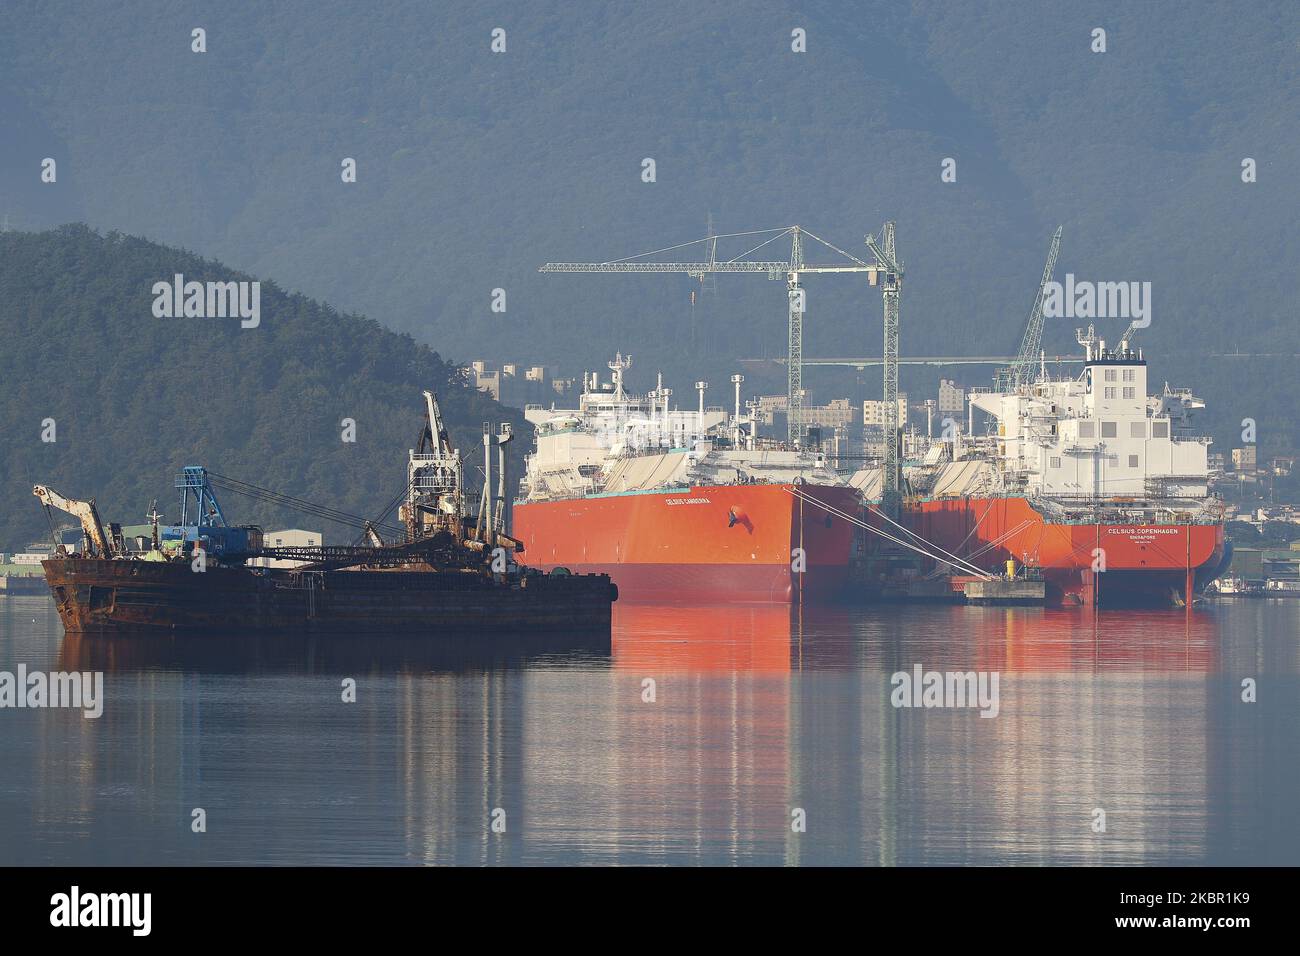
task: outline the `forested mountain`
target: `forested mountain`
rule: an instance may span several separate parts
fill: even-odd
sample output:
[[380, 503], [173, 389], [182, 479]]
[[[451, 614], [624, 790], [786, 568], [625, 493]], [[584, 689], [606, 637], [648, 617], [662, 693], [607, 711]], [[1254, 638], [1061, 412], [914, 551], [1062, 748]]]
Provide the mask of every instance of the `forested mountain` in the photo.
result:
[[[208, 259], [120, 234], [100, 235], [81, 225], [40, 234], [0, 234], [0, 549], [15, 548], [49, 534], [31, 485], [43, 482], [72, 497], [95, 497], [105, 521], [140, 524], [152, 498], [169, 521], [180, 518], [172, 476], [182, 465], [201, 464], [238, 479], [367, 517], [376, 516], [406, 485], [406, 452], [416, 441], [424, 414], [423, 388], [435, 389], [457, 445], [475, 463], [483, 421], [509, 421], [528, 434], [519, 412], [504, 409], [467, 385], [461, 372], [427, 347], [368, 320], [261, 282], [259, 325], [245, 329], [238, 318], [159, 318], [154, 313], [153, 284], [182, 273], [186, 281], [252, 280]], [[226, 496], [222, 503], [231, 521], [321, 528], [320, 520]], [[356, 531], [328, 524], [327, 541], [345, 544]], [[344, 441], [344, 418], [355, 421], [355, 442]]]
[[[785, 291], [760, 277], [720, 277], [707, 289], [685, 276], [555, 276], [535, 272], [547, 260], [609, 260], [703, 236], [708, 217], [722, 233], [799, 223], [859, 256], [863, 235], [892, 217], [907, 270], [900, 343], [904, 355], [1015, 353], [1052, 229], [1065, 226], [1058, 276], [1152, 282], [1152, 325], [1137, 339], [1153, 356], [1153, 379], [1194, 387], [1211, 405], [1206, 423], [1226, 449], [1252, 417], [1265, 453], [1296, 447], [1295, 355], [1300, 349], [1296, 158], [1300, 157], [1300, 7], [1290, 0], [1116, 3], [1067, 0], [840, 2], [473, 3], [220, 2], [96, 4], [54, 0], [8, 11], [0, 38], [0, 217], [29, 230], [77, 220], [186, 247], [372, 318], [455, 357], [600, 368], [616, 349], [635, 354], [638, 385], [663, 366], [680, 397], [696, 377], [722, 382], [742, 358], [785, 352]], [[880, 296], [847, 277], [810, 280], [805, 355], [879, 355]], [[854, 375], [820, 370], [807, 376], [814, 403], [852, 392]], [[1045, 333], [1048, 352], [1073, 352], [1075, 321], [1052, 320]], [[936, 370], [905, 370], [901, 384], [914, 395], [933, 394]], [[748, 390], [780, 391], [781, 369], [749, 374]], [[963, 384], [988, 384], [989, 368], [951, 370]], [[57, 183], [40, 181], [44, 157], [57, 159]], [[1125, 323], [1102, 319], [1098, 331], [1113, 342]], [[955, 159], [956, 182], [941, 181], [943, 159]], [[506, 312], [492, 312], [493, 289], [506, 290]], [[205, 29], [206, 53], [193, 53], [193, 29]], [[341, 163], [356, 160], [356, 182], [342, 182]], [[1255, 160], [1257, 182], [1241, 181], [1245, 158]], [[655, 182], [642, 181], [644, 159], [655, 159]], [[1106, 52], [1093, 52], [1097, 28], [1106, 30]], [[793, 52], [795, 30], [804, 31], [807, 52]], [[491, 50], [499, 27], [506, 51]], [[860, 387], [878, 391], [878, 372]]]

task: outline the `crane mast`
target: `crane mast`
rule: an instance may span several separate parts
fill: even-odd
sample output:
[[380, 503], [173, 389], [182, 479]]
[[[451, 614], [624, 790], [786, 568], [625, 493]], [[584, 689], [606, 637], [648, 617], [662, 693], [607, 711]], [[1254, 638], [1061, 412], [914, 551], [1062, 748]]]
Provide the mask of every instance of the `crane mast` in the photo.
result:
[[803, 265], [802, 240], [799, 227], [792, 228], [792, 253], [787, 282], [789, 305], [788, 330], [788, 377], [787, 410], [788, 440], [793, 447], [802, 447], [805, 432], [802, 412], [803, 400], [802, 377], [802, 330], [804, 306], [804, 294], [799, 285], [799, 271]]
[[1047, 259], [1018, 354], [1015, 363], [997, 372], [995, 384], [998, 391], [1014, 391], [1033, 380], [1035, 369], [1039, 364], [1044, 324], [1043, 309], [1047, 286], [1051, 279], [1059, 250], [1062, 229], [1059, 225], [1051, 239]]
[[898, 416], [898, 379], [899, 311], [903, 271], [901, 262], [897, 259], [895, 245], [895, 223], [887, 220], [882, 227], [879, 238], [868, 235], [865, 241], [885, 275], [882, 286], [883, 302], [883, 409], [885, 448], [885, 457], [882, 469], [882, 508], [887, 516], [894, 519], [900, 510], [901, 494], [900, 438]]

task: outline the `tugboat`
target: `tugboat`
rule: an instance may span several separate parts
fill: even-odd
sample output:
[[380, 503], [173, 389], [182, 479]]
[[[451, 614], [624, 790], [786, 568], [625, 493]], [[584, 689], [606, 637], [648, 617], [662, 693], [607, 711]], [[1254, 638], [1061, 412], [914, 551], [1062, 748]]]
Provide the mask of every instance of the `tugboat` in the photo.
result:
[[[60, 544], [42, 565], [66, 631], [72, 634], [258, 633], [454, 635], [508, 633], [609, 630], [617, 589], [606, 574], [571, 574], [563, 567], [544, 573], [521, 567], [514, 559], [522, 544], [504, 531], [505, 447], [511, 436], [507, 426], [497, 436], [484, 426], [485, 480], [477, 514], [466, 513], [461, 456], [452, 446], [434, 394], [425, 390], [426, 416], [417, 447], [409, 452], [406, 499], [399, 512], [404, 529], [401, 542], [386, 543], [372, 524], [365, 523], [366, 546], [266, 547], [258, 526], [228, 526], [205, 467], [187, 465], [176, 479], [181, 493], [181, 523], [161, 528], [156, 510], [148, 550], [127, 550], [118, 525], [104, 526], [94, 502], [69, 499], [40, 484], [32, 490], [43, 505], [73, 514], [82, 524], [84, 546], [73, 554]], [[497, 447], [499, 490], [492, 494], [492, 445]], [[260, 566], [256, 559], [294, 563], [292, 567]]]

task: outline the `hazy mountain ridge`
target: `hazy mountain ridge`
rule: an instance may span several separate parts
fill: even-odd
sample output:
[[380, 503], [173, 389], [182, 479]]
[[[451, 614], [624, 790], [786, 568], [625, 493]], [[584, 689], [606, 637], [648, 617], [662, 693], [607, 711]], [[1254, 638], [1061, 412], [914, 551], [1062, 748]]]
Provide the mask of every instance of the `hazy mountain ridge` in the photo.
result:
[[[372, 518], [403, 488], [407, 451], [415, 442], [423, 415], [422, 388], [433, 388], [472, 476], [483, 421], [512, 421], [518, 434], [529, 434], [522, 417], [469, 387], [459, 369], [408, 337], [261, 281], [261, 325], [242, 329], [237, 318], [156, 318], [151, 287], [180, 273], [188, 280], [250, 280], [210, 260], [122, 234], [102, 235], [71, 225], [49, 233], [0, 235], [0, 378], [5, 384], [0, 410], [0, 544], [10, 548], [48, 534], [31, 484], [44, 482], [73, 497], [95, 496], [105, 519], [138, 524], [153, 497], [169, 520], [179, 518], [171, 476], [184, 464], [204, 464], [222, 474]], [[224, 504], [231, 521], [321, 526], [320, 520], [227, 496]], [[324, 530], [336, 544], [354, 533], [333, 524]], [[355, 442], [343, 441], [344, 418], [355, 420]], [[41, 441], [46, 418], [55, 420], [54, 442]], [[515, 476], [524, 449], [516, 442]]]
[[[1224, 365], [1207, 352], [1300, 352], [1297, 186], [1289, 171], [1300, 149], [1295, 4], [942, 3], [746, 3], [741, 10], [683, 2], [643, 5], [386, 4], [382, 16], [338, 3], [234, 3], [85, 8], [60, 1], [28, 9], [0, 39], [0, 101], [13, 104], [13, 156], [0, 159], [0, 200], [24, 228], [78, 219], [188, 247], [377, 319], [457, 356], [601, 368], [616, 348], [637, 355], [634, 382], [643, 386], [661, 366], [680, 393], [697, 377], [723, 381], [741, 357], [784, 354], [784, 296], [778, 285], [752, 277], [722, 277], [691, 314], [692, 281], [682, 276], [543, 276], [534, 271], [543, 261], [615, 259], [703, 235], [708, 214], [722, 232], [800, 223], [860, 256], [863, 233], [894, 217], [907, 272], [901, 341], [904, 354], [1015, 352], [1052, 228], [1066, 226], [1058, 275], [1154, 283], [1154, 323], [1140, 335], [1162, 377], [1197, 388], [1211, 404], [1207, 422], [1225, 444], [1248, 416], [1277, 451], [1295, 446], [1298, 417], [1277, 396], [1295, 361]], [[880, 354], [880, 296], [845, 278], [810, 281], [805, 355]], [[809, 373], [814, 402], [852, 393], [853, 374]], [[1051, 321], [1044, 336], [1048, 351], [1075, 351], [1072, 321]], [[747, 390], [780, 391], [781, 371], [750, 372]], [[937, 371], [903, 372], [908, 391], [932, 393]], [[61, 161], [57, 186], [39, 183], [39, 159], [50, 154]], [[967, 384], [987, 384], [989, 369], [943, 371]], [[190, 28], [208, 30], [208, 54], [190, 52]], [[340, 182], [341, 158], [358, 159], [358, 182]], [[508, 53], [489, 52], [489, 32], [507, 29]], [[792, 28], [807, 29], [808, 53], [790, 52]], [[1244, 156], [1259, 162], [1258, 183], [1240, 182]], [[939, 162], [957, 159], [957, 183], [940, 183]], [[1108, 52], [1091, 53], [1091, 29], [1107, 29]], [[489, 311], [492, 288], [508, 292], [505, 315]], [[642, 158], [657, 160], [657, 182], [640, 182]], [[1124, 324], [1110, 319], [1099, 330], [1114, 341]]]

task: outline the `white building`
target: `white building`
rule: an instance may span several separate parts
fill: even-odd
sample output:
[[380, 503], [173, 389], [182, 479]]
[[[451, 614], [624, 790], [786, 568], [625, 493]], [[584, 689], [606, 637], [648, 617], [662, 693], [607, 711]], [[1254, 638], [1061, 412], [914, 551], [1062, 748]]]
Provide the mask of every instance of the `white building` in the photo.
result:
[[937, 409], [940, 418], [947, 417], [952, 417], [960, 421], [965, 413], [965, 391], [957, 386], [953, 380], [941, 380], [939, 386]]
[[[885, 423], [884, 416], [885, 402], [881, 400], [864, 400], [863, 405], [863, 426], [880, 426]], [[906, 429], [908, 418], [907, 394], [900, 392], [898, 399], [898, 415], [896, 424], [901, 429]]]
[[853, 424], [855, 410], [851, 405], [849, 399], [836, 399], [823, 406], [802, 406], [797, 416], [802, 424], [809, 427], [840, 428]]
[[[322, 532], [299, 529], [284, 529], [264, 532], [263, 545], [268, 548], [319, 547], [324, 545]], [[262, 558], [256, 558], [247, 562], [251, 566], [278, 568], [293, 568], [303, 565], [304, 561]]]

